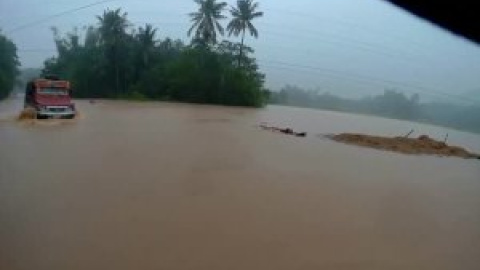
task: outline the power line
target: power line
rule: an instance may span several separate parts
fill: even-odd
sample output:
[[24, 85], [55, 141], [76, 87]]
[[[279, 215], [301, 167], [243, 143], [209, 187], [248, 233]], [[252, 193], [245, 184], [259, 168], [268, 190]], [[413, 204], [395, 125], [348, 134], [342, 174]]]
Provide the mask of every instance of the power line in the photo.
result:
[[[385, 46], [381, 44], [376, 44], [335, 34], [316, 31], [312, 31], [311, 29], [303, 29], [301, 33], [307, 32], [312, 34], [310, 35], [298, 35], [297, 33], [293, 34], [267, 29], [276, 27], [274, 24], [263, 23], [257, 24], [261, 26], [263, 25], [268, 27], [261, 31], [267, 35], [271, 35], [301, 39], [310, 39], [313, 41], [335, 46], [340, 45], [375, 54], [389, 57], [412, 64], [418, 61], [419, 57], [423, 61], [427, 61], [434, 64], [430, 58], [422, 54], [416, 54], [411, 52]], [[182, 22], [173, 22], [155, 22], [150, 24], [160, 27], [163, 25], [176, 26], [183, 26], [186, 24]], [[134, 21], [133, 24], [143, 24], [148, 22], [140, 21]], [[286, 28], [282, 28], [283, 31]]]
[[375, 34], [384, 37], [388, 37], [405, 41], [411, 44], [415, 44], [420, 47], [424, 48], [424, 44], [415, 41], [408, 37], [399, 35], [394, 35], [390, 32], [385, 33], [377, 29], [367, 26], [360, 24], [357, 22], [342, 20], [337, 19], [339, 18], [328, 18], [309, 13], [292, 10], [288, 10], [276, 8], [270, 9], [279, 12], [288, 14], [303, 18], [308, 17], [321, 21], [332, 22], [338, 25], [342, 25], [349, 28], [354, 28], [365, 31], [370, 34]]
[[427, 56], [422, 54], [418, 54], [408, 51], [396, 48], [389, 47], [382, 44], [367, 42], [358, 39], [347, 37], [340, 35], [331, 33], [327, 33], [320, 31], [313, 31], [310, 29], [303, 29], [301, 33], [311, 33], [307, 35], [298, 35], [297, 33], [293, 34], [276, 31], [272, 31], [268, 29], [261, 31], [265, 33], [282, 36], [288, 36], [298, 38], [325, 41], [329, 43], [339, 43], [342, 45], [354, 47], [361, 50], [366, 51], [371, 51], [382, 54], [386, 56], [394, 57], [403, 59], [406, 61], [406, 57], [412, 60], [418, 60], [418, 57], [431, 63], [432, 59]]
[[10, 33], [18, 31], [34, 26], [38, 25], [38, 24], [46, 22], [58, 17], [72, 13], [98, 5], [103, 4], [108, 2], [119, 1], [117, 0], [103, 0], [86, 5], [75, 8], [68, 10], [55, 14], [33, 21], [24, 24], [6, 31], [8, 33]]
[[[414, 45], [415, 47], [425, 49], [430, 49], [426, 45], [411, 38], [412, 37], [401, 35], [394, 35], [395, 31], [384, 32], [379, 29], [374, 28], [360, 24], [357, 22], [348, 21], [324, 17], [309, 13], [292, 10], [288, 10], [275, 8], [271, 9], [272, 8], [268, 9], [271, 10], [292, 15], [303, 18], [308, 17], [321, 21], [332, 22], [338, 25], [342, 25], [349, 28], [354, 28], [357, 30], [362, 30], [367, 33], [377, 35], [383, 38], [387, 37], [391, 40], [396, 41], [398, 40], [410, 45]], [[433, 27], [447, 34], [447, 32], [433, 25]], [[457, 51], [456, 55], [464, 57], [464, 55], [460, 54]], [[461, 40], [468, 41], [463, 39]]]
[[[363, 41], [329, 33], [320, 32], [309, 30], [302, 30], [302, 32], [308, 32], [313, 35], [305, 36], [294, 34], [294, 35], [267, 29], [262, 31], [263, 33], [267, 33], [267, 35], [273, 35], [287, 37], [303, 38], [307, 38], [316, 37], [312, 40], [320, 40], [323, 43], [327, 43], [335, 45], [339, 44], [343, 45], [352, 46], [364, 51], [368, 51], [387, 56], [394, 57], [398, 56], [399, 58], [404, 59], [407, 54], [412, 54], [409, 52], [404, 52], [397, 49], [390, 48], [379, 44], [375, 44]], [[183, 26], [186, 24], [183, 22], [173, 22], [154, 22], [150, 24], [157, 26], [167, 25], [176, 26]], [[262, 25], [269, 27], [278, 27], [274, 24], [262, 23], [257, 24]], [[144, 24], [149, 22], [141, 21], [134, 21], [133, 24]], [[410, 58], [418, 57], [418, 55], [410, 55]], [[330, 40], [326, 40], [325, 37], [330, 38]], [[419, 57], [424, 57], [423, 55]], [[317, 37], [321, 37], [320, 39]]]
[[[409, 64], [413, 63], [406, 58], [414, 59], [406, 55], [397, 54], [393, 53], [383, 50], [375, 49], [375, 47], [364, 45], [358, 44], [354, 42], [342, 42], [342, 40], [328, 39], [321, 37], [317, 37], [311, 40], [319, 41], [317, 43], [325, 44], [329, 44], [335, 46], [341, 45], [347, 47], [351, 49], [355, 49], [359, 51], [362, 51], [377, 55], [382, 55], [387, 57], [394, 58], [397, 60], [408, 62]], [[262, 31], [268, 35], [289, 36], [296, 37], [292, 35], [287, 35], [272, 31], [266, 30]], [[298, 38], [299, 36], [295, 36]]]
[[[410, 52], [405, 52], [400, 50], [387, 47], [377, 44], [361, 41], [357, 39], [348, 38], [343, 36], [329, 33], [318, 32], [307, 30], [313, 34], [308, 36], [302, 35], [285, 33], [268, 29], [261, 31], [267, 35], [295, 38], [298, 39], [310, 39], [316, 43], [329, 44], [333, 46], [337, 46], [339, 45], [347, 47], [377, 55], [381, 55], [405, 62], [411, 65], [415, 65], [418, 61], [418, 57], [423, 58], [422, 61], [427, 61], [433, 64], [431, 59], [427, 59], [426, 55], [415, 55]], [[185, 24], [181, 22], [155, 22], [149, 24], [159, 27], [163, 25], [176, 26], [184, 26]], [[142, 24], [147, 22], [135, 21], [134, 24]], [[271, 24], [264, 24], [272, 26]]]
[[[395, 57], [395, 55], [393, 54], [382, 52], [383, 51], [373, 49], [366, 46], [360, 46], [356, 43], [342, 43], [341, 41], [337, 40], [326, 40], [321, 38], [319, 39], [322, 43], [329, 44], [330, 44], [334, 46], [340, 45], [344, 45], [348, 47], [353, 47], [356, 49], [369, 52], [372, 53], [379, 54], [390, 57]], [[276, 32], [268, 31], [263, 31], [269, 34], [284, 36], [289, 36], [284, 34]], [[166, 24], [179, 25], [182, 23], [176, 23], [171, 22], [167, 23], [154, 23], [151, 25], [162, 25]], [[26, 50], [21, 50], [24, 51], [28, 51]], [[401, 59], [405, 59], [403, 58], [398, 58]]]
[[327, 76], [331, 76], [345, 78], [349, 80], [364, 81], [362, 82], [377, 83], [383, 85], [388, 85], [404, 87], [412, 89], [431, 95], [447, 97], [451, 99], [455, 99], [470, 103], [475, 102], [474, 100], [460, 96], [459, 96], [437, 91], [433, 91], [432, 89], [422, 86], [415, 85], [408, 83], [378, 78], [369, 76], [354, 74], [349, 73], [332, 69], [303, 65], [296, 64], [273, 60], [263, 60], [259, 59], [258, 62], [263, 63], [280, 65], [281, 67], [294, 68], [313, 71], [323, 74]]
[[[311, 77], [313, 73], [316, 79], [315, 84], [317, 88], [324, 88], [325, 86], [332, 89], [335, 89], [335, 92], [339, 91], [338, 86], [338, 82], [326, 81], [320, 81], [318, 77], [331, 78], [338, 80], [340, 78], [342, 79], [342, 83], [346, 83], [351, 84], [357, 86], [360, 84], [366, 86], [380, 86], [384, 89], [386, 86], [385, 84], [373, 81], [358, 80], [354, 78], [345, 78], [346, 76], [338, 74], [338, 75], [323, 73], [319, 71], [313, 70], [301, 70], [307, 72], [298, 72], [299, 70], [298, 68], [279, 65], [271, 64], [263, 62], [260, 67], [267, 67], [275, 70], [289, 72], [296, 71], [297, 76], [304, 76]], [[358, 88], [352, 89], [354, 88], [349, 88], [349, 90], [343, 89], [339, 89], [342, 91], [362, 93], [363, 91], [358, 90]]]
[[21, 52], [55, 52], [58, 50], [54, 49], [19, 49], [16, 51]]

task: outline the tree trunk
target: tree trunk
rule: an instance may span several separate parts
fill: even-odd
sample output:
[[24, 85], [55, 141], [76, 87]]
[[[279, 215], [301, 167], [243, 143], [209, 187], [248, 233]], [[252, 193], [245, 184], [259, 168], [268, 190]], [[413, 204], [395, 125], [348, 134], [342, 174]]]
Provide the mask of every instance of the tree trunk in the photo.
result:
[[117, 96], [121, 93], [120, 86], [119, 70], [118, 61], [118, 46], [115, 40], [114, 51], [114, 59], [115, 77], [115, 93]]
[[115, 71], [116, 75], [115, 73], [116, 79], [116, 90], [117, 94], [123, 92], [120, 89], [120, 83], [119, 72], [118, 61], [114, 61], [116, 62], [115, 65]]
[[245, 29], [243, 29], [241, 43], [240, 52], [239, 56], [238, 65], [241, 66], [241, 62], [243, 55], [244, 40], [245, 36]]

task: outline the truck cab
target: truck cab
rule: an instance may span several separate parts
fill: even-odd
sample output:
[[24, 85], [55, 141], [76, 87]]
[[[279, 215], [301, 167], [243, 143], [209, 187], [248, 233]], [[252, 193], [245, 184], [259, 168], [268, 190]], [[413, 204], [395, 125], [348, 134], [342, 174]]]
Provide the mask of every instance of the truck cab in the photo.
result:
[[33, 109], [36, 113], [36, 118], [40, 119], [55, 118], [71, 119], [75, 117], [76, 113], [75, 105], [72, 101], [71, 94], [70, 83], [64, 80], [60, 80], [55, 77], [48, 77], [31, 80], [33, 81], [28, 82], [26, 89], [24, 107]]

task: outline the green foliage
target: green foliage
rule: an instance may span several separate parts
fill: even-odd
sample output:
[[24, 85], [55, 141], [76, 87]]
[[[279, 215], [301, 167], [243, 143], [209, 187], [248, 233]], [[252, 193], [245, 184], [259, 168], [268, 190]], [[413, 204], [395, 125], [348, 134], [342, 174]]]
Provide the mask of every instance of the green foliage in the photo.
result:
[[240, 106], [262, 106], [265, 100], [262, 93], [263, 77], [256, 70], [252, 71], [245, 68], [237, 67], [233, 55], [221, 54], [216, 51], [211, 51], [199, 49], [188, 49], [177, 59], [168, 66], [166, 73], [167, 73], [170, 95], [171, 99], [199, 103], [205, 103], [222, 104]]
[[385, 90], [383, 94], [372, 97], [368, 97], [358, 100], [342, 98], [328, 93], [321, 94], [315, 91], [308, 91], [295, 86], [288, 85], [279, 92], [271, 94], [270, 102], [276, 104], [281, 104], [307, 107], [341, 111], [379, 115], [392, 118], [413, 120], [417, 120], [423, 117], [420, 106], [420, 98], [418, 94], [414, 94], [410, 98], [401, 93], [394, 90]]
[[6, 98], [10, 93], [15, 85], [17, 75], [19, 74], [18, 68], [19, 64], [16, 45], [9, 39], [0, 32], [0, 99]]
[[252, 21], [253, 19], [258, 18], [263, 16], [263, 12], [256, 11], [259, 5], [258, 2], [253, 3], [253, 0], [238, 0], [236, 7], [232, 7], [230, 11], [233, 18], [229, 24], [228, 24], [227, 28], [229, 35], [234, 34], [235, 36], [239, 36], [241, 32], [245, 32], [248, 28], [250, 35], [256, 38], [258, 37], [258, 33], [257, 29], [253, 26]]
[[[164, 100], [244, 106], [261, 106], [265, 104], [264, 75], [259, 72], [255, 59], [250, 57], [254, 50], [248, 47], [244, 48], [245, 53], [240, 56], [241, 44], [224, 41], [219, 44], [208, 43], [206, 47], [193, 44], [188, 47], [180, 41], [175, 41], [168, 38], [161, 40], [156, 39], [156, 29], [149, 25], [132, 30], [126, 14], [118, 10], [111, 11], [107, 10], [103, 15], [98, 17], [98, 26], [91, 26], [81, 35], [76, 29], [62, 36], [54, 28], [54, 36], [59, 56], [45, 60], [43, 74], [56, 74], [71, 81], [73, 86], [73, 96], [84, 98], [117, 98], [139, 100]], [[242, 60], [242, 67], [238, 62], [239, 56]]]
[[245, 33], [247, 29], [248, 29], [251, 36], [258, 38], [258, 31], [252, 23], [252, 20], [259, 18], [263, 16], [263, 12], [257, 11], [259, 5], [258, 2], [253, 3], [253, 0], [237, 0], [237, 7], [232, 7], [230, 11], [232, 16], [232, 20], [230, 22], [227, 26], [227, 30], [229, 35], [239, 36], [241, 33], [242, 37], [241, 39], [240, 58], [243, 54]]
[[394, 117], [404, 119], [416, 119], [420, 117], [419, 98], [419, 94], [414, 94], [409, 98], [402, 93], [397, 92], [393, 90], [386, 90], [383, 95], [376, 96], [372, 101], [372, 107], [374, 108], [374, 112], [382, 113], [390, 117]]
[[198, 11], [190, 13], [189, 15], [191, 19], [192, 25], [188, 32], [189, 37], [195, 31], [194, 40], [195, 40], [206, 45], [215, 45], [217, 42], [217, 31], [223, 36], [224, 32], [224, 28], [219, 21], [226, 18], [222, 13], [228, 3], [223, 2], [217, 3], [216, 0], [194, 0], [198, 5]]

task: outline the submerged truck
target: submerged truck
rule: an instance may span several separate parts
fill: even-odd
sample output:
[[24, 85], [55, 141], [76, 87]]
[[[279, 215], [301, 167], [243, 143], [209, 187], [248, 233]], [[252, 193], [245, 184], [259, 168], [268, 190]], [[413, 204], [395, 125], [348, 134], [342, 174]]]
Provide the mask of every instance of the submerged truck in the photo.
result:
[[27, 83], [24, 105], [25, 109], [30, 109], [34, 111], [37, 119], [59, 118], [68, 119], [74, 118], [76, 114], [76, 109], [71, 97], [71, 90], [69, 81], [61, 80], [54, 76], [47, 76], [44, 78], [34, 79]]

